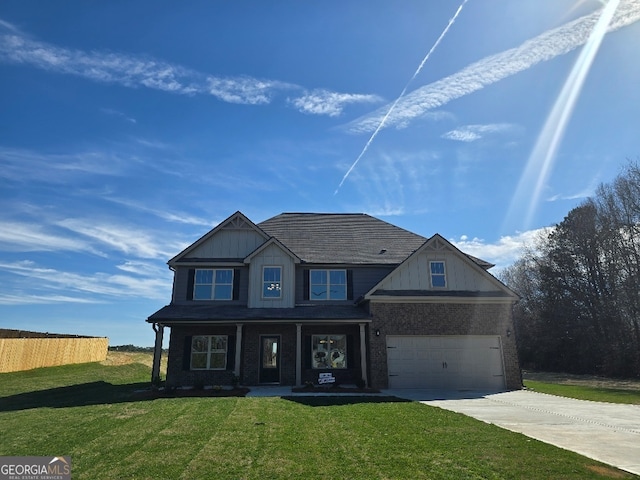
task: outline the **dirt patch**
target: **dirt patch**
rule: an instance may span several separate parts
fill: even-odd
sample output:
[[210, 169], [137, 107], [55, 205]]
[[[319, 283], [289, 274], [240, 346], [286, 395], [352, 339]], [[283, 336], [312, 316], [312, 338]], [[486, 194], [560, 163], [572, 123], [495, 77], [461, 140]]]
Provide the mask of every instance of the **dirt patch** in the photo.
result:
[[523, 371], [523, 379], [548, 383], [582, 386], [586, 386], [600, 388], [618, 389], [636, 391], [640, 391], [640, 379], [617, 379], [591, 375], [579, 375], [560, 373]]
[[135, 363], [140, 363], [149, 366], [151, 369], [153, 362], [153, 354], [140, 352], [128, 352], [108, 351], [107, 358], [100, 364], [111, 366], [117, 366]]
[[586, 467], [591, 471], [599, 475], [609, 478], [629, 478], [629, 474], [613, 468], [605, 466], [595, 465], [591, 465]]

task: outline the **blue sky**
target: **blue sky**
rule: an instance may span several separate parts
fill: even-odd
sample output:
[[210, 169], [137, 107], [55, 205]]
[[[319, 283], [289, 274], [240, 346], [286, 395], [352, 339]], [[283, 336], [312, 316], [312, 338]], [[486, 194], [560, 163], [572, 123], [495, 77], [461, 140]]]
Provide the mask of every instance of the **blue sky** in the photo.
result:
[[427, 237], [439, 232], [465, 251], [497, 264], [497, 269], [509, 265], [538, 230], [561, 221], [566, 214], [640, 155], [640, 94], [640, 0], [574, 0], [362, 1], [106, 2], [20, 0], [0, 4], [0, 327], [110, 337], [110, 344], [152, 345], [154, 336], [145, 318], [170, 300], [172, 276], [165, 262], [238, 209], [257, 223], [281, 212], [365, 212]]

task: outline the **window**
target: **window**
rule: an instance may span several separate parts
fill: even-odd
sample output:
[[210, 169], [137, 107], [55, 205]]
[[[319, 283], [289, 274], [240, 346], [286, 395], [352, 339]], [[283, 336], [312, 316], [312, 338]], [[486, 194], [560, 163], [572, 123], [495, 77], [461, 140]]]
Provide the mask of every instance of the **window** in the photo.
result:
[[233, 290], [233, 269], [199, 269], [195, 271], [193, 300], [232, 300]]
[[444, 261], [430, 261], [431, 286], [435, 288], [446, 288], [445, 262]]
[[347, 300], [347, 275], [346, 270], [311, 270], [309, 282], [310, 290], [310, 294], [309, 298], [312, 300]]
[[312, 367], [315, 369], [343, 369], [347, 368], [347, 344], [346, 335], [312, 335]]
[[191, 369], [198, 370], [204, 369], [211, 370], [226, 370], [228, 336], [224, 335], [216, 336], [195, 336], [192, 338], [191, 355]]
[[282, 293], [281, 286], [281, 267], [265, 266], [263, 269], [263, 298], [280, 298]]

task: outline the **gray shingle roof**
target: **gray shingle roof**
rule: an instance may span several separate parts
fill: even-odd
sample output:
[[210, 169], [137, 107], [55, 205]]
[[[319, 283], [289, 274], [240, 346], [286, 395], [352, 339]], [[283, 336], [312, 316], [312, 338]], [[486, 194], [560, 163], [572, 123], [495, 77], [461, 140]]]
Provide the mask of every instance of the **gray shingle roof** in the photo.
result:
[[303, 261], [308, 263], [347, 264], [399, 264], [424, 243], [426, 238], [366, 214], [283, 213], [258, 224], [259, 228], [285, 245]]
[[150, 322], [173, 322], [186, 323], [192, 321], [225, 321], [278, 320], [282, 321], [305, 320], [366, 320], [370, 317], [363, 308], [353, 305], [316, 305], [300, 306], [293, 308], [249, 308], [245, 306], [231, 305], [191, 304], [172, 304], [164, 307], [153, 314], [146, 320]]

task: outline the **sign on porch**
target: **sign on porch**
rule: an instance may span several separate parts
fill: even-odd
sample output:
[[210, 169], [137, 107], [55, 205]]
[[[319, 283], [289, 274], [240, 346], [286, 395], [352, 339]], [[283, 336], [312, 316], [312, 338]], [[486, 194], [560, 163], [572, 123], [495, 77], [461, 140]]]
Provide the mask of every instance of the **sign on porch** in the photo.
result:
[[318, 383], [319, 385], [326, 384], [335, 383], [335, 378], [332, 373], [321, 373], [319, 374]]

